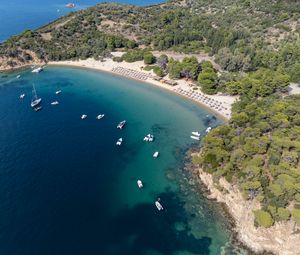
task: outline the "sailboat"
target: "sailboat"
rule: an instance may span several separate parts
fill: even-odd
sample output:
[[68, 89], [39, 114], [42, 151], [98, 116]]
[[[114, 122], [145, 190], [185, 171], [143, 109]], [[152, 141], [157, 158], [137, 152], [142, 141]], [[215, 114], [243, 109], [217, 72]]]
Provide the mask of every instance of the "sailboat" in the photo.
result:
[[33, 108], [37, 106], [41, 103], [42, 99], [37, 97], [36, 89], [35, 88], [34, 83], [33, 85], [33, 97], [31, 103], [31, 107]]

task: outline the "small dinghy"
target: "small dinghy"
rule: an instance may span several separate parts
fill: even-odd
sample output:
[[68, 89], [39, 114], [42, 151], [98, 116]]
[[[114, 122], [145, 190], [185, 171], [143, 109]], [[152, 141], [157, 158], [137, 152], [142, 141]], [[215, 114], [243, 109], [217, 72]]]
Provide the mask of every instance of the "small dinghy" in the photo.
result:
[[18, 80], [21, 76], [22, 75], [17, 75], [16, 77]]
[[153, 155], [154, 158], [157, 158], [159, 156], [159, 152], [157, 150]]
[[196, 131], [191, 132], [192, 134], [192, 135], [200, 137], [200, 133]]
[[63, 91], [59, 90], [54, 93], [57, 95], [61, 93]]
[[210, 127], [209, 126], [206, 130], [206, 133], [209, 133], [210, 132], [212, 128]]
[[25, 94], [22, 94], [18, 97], [21, 99], [23, 99], [25, 96]]
[[100, 120], [101, 119], [106, 115], [103, 114], [101, 114], [97, 116], [96, 119]]
[[42, 110], [42, 106], [37, 106], [32, 108], [36, 111], [35, 112], [41, 111], [39, 110]]
[[39, 67], [34, 69], [33, 68], [32, 73], [38, 73], [44, 70], [43, 69], [42, 67]]
[[143, 184], [141, 180], [139, 180], [138, 179], [137, 184], [139, 188], [143, 188]]
[[200, 137], [198, 136], [190, 136], [190, 138], [198, 141], [200, 140]]
[[55, 101], [51, 102], [51, 105], [58, 105], [60, 103], [58, 101]]
[[83, 114], [81, 117], [82, 121], [83, 120], [87, 118], [87, 115]]
[[157, 201], [155, 201], [155, 206], [157, 207], [158, 211], [160, 211], [164, 209], [160, 202], [160, 201], [159, 197]]
[[117, 146], [121, 146], [121, 145], [123, 141], [122, 137], [121, 139], [120, 137], [116, 143]]

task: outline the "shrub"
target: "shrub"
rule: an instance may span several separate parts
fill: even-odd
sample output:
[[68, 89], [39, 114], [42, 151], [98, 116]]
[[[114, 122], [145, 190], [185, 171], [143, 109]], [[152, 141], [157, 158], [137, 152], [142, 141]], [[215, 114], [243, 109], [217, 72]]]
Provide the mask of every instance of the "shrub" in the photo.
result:
[[265, 227], [267, 228], [272, 226], [274, 222], [273, 218], [272, 218], [271, 214], [263, 210], [256, 210], [258, 211], [254, 211], [255, 218], [255, 222], [260, 226]]

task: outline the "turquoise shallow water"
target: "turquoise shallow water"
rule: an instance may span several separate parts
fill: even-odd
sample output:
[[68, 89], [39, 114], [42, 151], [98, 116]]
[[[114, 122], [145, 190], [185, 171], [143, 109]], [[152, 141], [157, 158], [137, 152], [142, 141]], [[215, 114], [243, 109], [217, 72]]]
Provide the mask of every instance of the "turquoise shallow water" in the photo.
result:
[[[94, 71], [71, 68], [47, 67], [41, 74], [33, 74], [29, 71], [21, 72], [21, 79], [16, 79], [17, 72], [0, 78], [0, 249], [1, 255], [72, 254], [219, 254], [224, 250], [226, 254], [232, 254], [232, 247], [228, 246], [231, 234], [229, 225], [221, 213], [220, 207], [205, 199], [187, 171], [182, 168], [187, 148], [195, 144], [189, 137], [191, 131], [198, 130], [203, 133], [207, 126], [207, 111], [192, 103], [163, 90], [135, 81]], [[35, 83], [38, 94], [43, 98], [43, 110], [36, 113], [30, 107], [32, 83]], [[156, 140], [152, 143], [143, 143], [143, 137], [149, 133], [154, 133]], [[162, 213], [156, 210], [154, 202], [159, 196], [165, 209]], [[125, 118], [128, 123], [124, 130], [118, 130], [115, 125]], [[114, 144], [119, 137], [123, 137], [124, 143], [120, 148]], [[141, 179], [144, 184], [144, 189], [137, 189], [136, 179]], [[158, 150], [162, 156], [153, 160], [152, 154]], [[57, 106], [49, 105], [52, 100], [57, 100], [61, 103]], [[105, 113], [105, 117], [101, 120], [94, 118], [101, 113]], [[209, 125], [219, 125], [219, 120], [212, 120]], [[84, 121], [80, 119], [81, 114], [87, 114], [88, 118]], [[18, 99], [21, 93], [27, 94], [23, 100]], [[59, 96], [53, 93], [59, 89], [63, 90]]]

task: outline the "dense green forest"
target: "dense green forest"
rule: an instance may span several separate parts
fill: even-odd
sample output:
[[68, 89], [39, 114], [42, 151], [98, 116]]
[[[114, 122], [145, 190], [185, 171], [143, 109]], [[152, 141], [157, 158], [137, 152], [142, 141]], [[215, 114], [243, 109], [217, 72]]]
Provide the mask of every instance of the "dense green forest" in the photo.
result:
[[[115, 57], [113, 61], [124, 61], [131, 62], [142, 60], [147, 64], [147, 70], [151, 69], [159, 76], [169, 75], [173, 79], [185, 78], [197, 82], [203, 92], [210, 94], [221, 92], [240, 96], [240, 101], [233, 105], [231, 120], [226, 124], [215, 128], [204, 138], [201, 156], [194, 158], [194, 164], [200, 164], [205, 171], [213, 174], [216, 179], [223, 176], [232, 183], [239, 185], [246, 199], [256, 199], [261, 202], [262, 210], [254, 212], [257, 225], [269, 227], [276, 221], [287, 220], [292, 217], [300, 226], [300, 96], [285, 96], [290, 82], [300, 82], [300, 2], [295, 0], [189, 0], [183, 1], [175, 0], [159, 5], [146, 7], [109, 3], [100, 4], [85, 10], [72, 13], [36, 30], [28, 30], [0, 44], [0, 67], [12, 67], [32, 62], [34, 57], [46, 62], [51, 60], [84, 59], [91, 57], [98, 59], [109, 56], [112, 51], [119, 50], [126, 52], [122, 57]], [[222, 69], [217, 71], [209, 61], [199, 63], [196, 57], [187, 57], [180, 61], [169, 58], [163, 54], [157, 58], [150, 52], [154, 51], [168, 51], [199, 54], [203, 52], [209, 54]]]
[[61, 60], [93, 57], [98, 58], [115, 49], [125, 48], [125, 50], [141, 46], [145, 46], [157, 50], [170, 50], [188, 53], [206, 52], [215, 56], [216, 60], [225, 71], [254, 71], [261, 67], [275, 70], [280, 67], [291, 77], [291, 81], [300, 82], [300, 53], [299, 34], [300, 28], [298, 22], [300, 15], [300, 2], [291, 0], [272, 1], [262, 0], [238, 0], [234, 1], [214, 0], [210, 1], [202, 0], [179, 1], [175, 0], [161, 5], [146, 7], [107, 3], [97, 5], [88, 9], [71, 14], [41, 28], [34, 31], [26, 31], [19, 36], [13, 37], [0, 45], [0, 56], [10, 57], [8, 65], [14, 66], [14, 60], [28, 62], [32, 57], [29, 50], [36, 53], [37, 57], [47, 60]]

